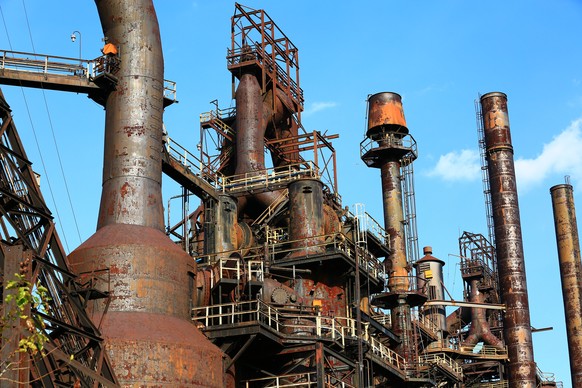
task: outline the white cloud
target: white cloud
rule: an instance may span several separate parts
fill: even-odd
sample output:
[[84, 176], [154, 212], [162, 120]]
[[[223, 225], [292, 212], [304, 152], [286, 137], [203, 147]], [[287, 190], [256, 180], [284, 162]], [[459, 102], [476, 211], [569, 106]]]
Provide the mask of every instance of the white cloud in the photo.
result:
[[480, 171], [480, 162], [479, 153], [474, 150], [465, 149], [460, 151], [461, 152], [453, 151], [441, 156], [440, 157], [435, 167], [427, 174], [430, 176], [436, 176], [441, 178], [446, 181], [473, 181], [481, 178]]
[[[519, 189], [525, 191], [542, 183], [551, 176], [558, 181], [565, 175], [569, 175], [576, 184], [582, 184], [582, 118], [574, 121], [564, 130], [548, 143], [544, 144], [541, 153], [534, 158], [516, 158], [515, 163], [517, 181]], [[450, 152], [440, 157], [435, 167], [428, 172], [428, 176], [435, 176], [447, 181], [473, 181], [481, 178], [480, 169], [480, 158], [477, 150], [462, 150]]]
[[515, 165], [518, 185], [520, 189], [526, 190], [539, 184], [551, 175], [570, 175], [574, 181], [582, 182], [582, 118], [574, 121], [566, 129], [556, 136], [548, 143], [544, 145], [541, 153], [536, 158], [530, 159], [520, 158], [516, 160]]
[[327, 109], [332, 108], [337, 106], [337, 102], [313, 102], [303, 113], [303, 115], [306, 116], [311, 115], [317, 112]]

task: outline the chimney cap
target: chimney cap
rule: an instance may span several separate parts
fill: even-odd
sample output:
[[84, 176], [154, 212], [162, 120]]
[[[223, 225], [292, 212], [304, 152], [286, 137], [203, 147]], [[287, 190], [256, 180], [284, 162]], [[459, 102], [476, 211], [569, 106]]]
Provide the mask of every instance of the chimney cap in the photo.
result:
[[429, 262], [436, 262], [440, 263], [441, 267], [445, 265], [445, 262], [433, 256], [432, 255], [432, 247], [430, 246], [425, 246], [423, 249], [424, 255], [425, 255], [414, 264], [415, 266], [420, 263]]

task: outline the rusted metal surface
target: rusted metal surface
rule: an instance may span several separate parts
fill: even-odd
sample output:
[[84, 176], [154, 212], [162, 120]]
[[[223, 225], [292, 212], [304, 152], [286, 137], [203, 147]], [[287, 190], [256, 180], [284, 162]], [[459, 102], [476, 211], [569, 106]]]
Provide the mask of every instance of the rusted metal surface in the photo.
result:
[[[161, 187], [162, 162], [163, 60], [157, 17], [151, 0], [121, 2], [110, 0], [96, 0], [104, 34], [121, 52], [119, 69], [116, 74], [119, 80], [117, 90], [110, 94], [106, 103], [105, 147], [103, 189], [97, 232], [71, 254], [70, 258], [78, 272], [88, 272], [108, 267], [111, 277], [112, 300], [103, 323], [103, 333], [114, 368], [122, 385], [166, 385], [190, 387], [202, 386], [223, 387], [222, 352], [208, 341], [189, 321], [192, 291], [189, 273], [196, 273], [196, 263], [163, 233], [163, 215]], [[103, 305], [95, 305], [93, 312], [95, 317], [103, 315]]]
[[[216, 208], [216, 224], [213, 233], [214, 244], [213, 251], [208, 253], [216, 253], [220, 254], [222, 252], [231, 251], [237, 248], [237, 235], [238, 237], [237, 228], [237, 207], [236, 200], [230, 196], [220, 195]], [[218, 255], [217, 258], [222, 256]]]
[[117, 90], [109, 95], [106, 105], [105, 140], [103, 177], [103, 189], [99, 215], [98, 228], [111, 224], [129, 224], [147, 226], [163, 230], [163, 206], [161, 196], [161, 156], [163, 101], [163, 79], [164, 63], [157, 19], [153, 5], [148, 1], [119, 2], [107, 0], [97, 0], [96, 3], [102, 24], [104, 35], [120, 49], [120, 65], [116, 75], [118, 81]]
[[407, 125], [405, 119], [400, 94], [389, 92], [383, 92], [372, 95], [368, 99], [368, 127], [367, 136], [371, 136], [378, 132], [386, 131], [397, 132], [405, 134], [408, 133]]
[[[474, 345], [480, 341], [499, 349], [504, 349], [504, 343], [492, 333], [487, 317], [487, 309], [481, 308], [471, 308], [471, 326], [468, 334], [465, 340], [464, 344], [470, 346]], [[474, 278], [469, 281], [470, 285], [470, 290], [469, 301], [475, 303], [485, 303], [485, 294], [479, 291], [479, 287], [480, 279]]]
[[482, 95], [481, 101], [491, 193], [501, 299], [507, 308], [504, 318], [504, 337], [508, 347], [508, 375], [510, 388], [525, 387], [536, 387], [536, 366], [534, 360], [524, 258], [515, 173], [507, 106], [507, 97], [504, 93], [495, 92]]
[[[414, 265], [417, 271], [417, 289], [421, 290], [426, 289], [428, 293], [428, 300], [444, 300], [444, 287], [443, 268], [445, 262], [433, 256], [432, 247], [426, 246], [423, 250], [425, 255], [419, 260]], [[439, 306], [424, 307], [424, 316], [428, 318], [440, 330], [437, 334], [440, 339], [444, 338], [447, 330], [446, 319], [446, 313], [445, 306]]]
[[566, 323], [572, 386], [577, 387], [582, 386], [582, 268], [580, 250], [580, 244], [577, 226], [572, 186], [568, 184], [555, 185], [550, 189], [552, 201], [561, 278]]
[[290, 214], [289, 235], [292, 242], [292, 250], [291, 257], [295, 257], [304, 256], [310, 254], [323, 253], [325, 240], [322, 236], [325, 234], [324, 226], [325, 226], [323, 202], [323, 186], [320, 180], [306, 179], [302, 179], [289, 184], [289, 210]]
[[108, 351], [115, 365], [116, 372], [123, 386], [223, 387], [222, 353], [217, 351], [213, 344], [188, 321], [164, 315], [132, 312], [119, 312], [115, 314], [110, 314], [103, 327], [108, 345]]
[[406, 244], [404, 230], [404, 222], [402, 196], [401, 181], [400, 173], [401, 165], [400, 161], [387, 159], [381, 167], [381, 175], [385, 229], [389, 235], [390, 245], [392, 252], [386, 261], [387, 267], [386, 269], [390, 276], [388, 285], [390, 290], [395, 292], [408, 290], [408, 280], [407, 276], [409, 271], [406, 255]]
[[237, 154], [235, 175], [249, 173], [265, 169], [264, 150], [264, 130], [263, 109], [261, 92], [261, 88], [259, 82], [254, 74], [248, 72], [241, 75], [240, 81], [235, 95], [236, 101], [236, 150]]

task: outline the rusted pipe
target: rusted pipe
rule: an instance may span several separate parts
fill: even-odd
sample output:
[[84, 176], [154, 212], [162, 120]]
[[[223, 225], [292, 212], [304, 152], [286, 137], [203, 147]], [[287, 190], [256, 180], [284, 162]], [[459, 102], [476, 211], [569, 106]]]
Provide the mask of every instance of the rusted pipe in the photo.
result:
[[506, 306], [506, 312], [504, 316], [504, 336], [508, 349], [508, 372], [510, 388], [536, 387], [536, 365], [534, 360], [523, 248], [512, 146], [507, 107], [507, 96], [499, 91], [483, 95], [480, 100], [482, 108], [488, 169], [491, 191], [492, 204], [501, 299]]
[[[98, 229], [111, 224], [128, 224], [145, 226], [163, 230], [163, 207], [161, 195], [161, 164], [164, 64], [158, 24], [153, 5], [148, 1], [138, 1], [120, 2], [105, 0], [96, 0], [105, 36], [118, 47], [120, 54], [120, 68], [115, 74], [118, 80], [116, 91], [110, 94], [106, 103], [106, 122], [102, 195], [99, 213]], [[136, 13], [143, 12], [143, 18]]]
[[385, 228], [389, 236], [390, 244], [392, 251], [387, 260], [389, 268], [387, 268], [390, 275], [388, 286], [391, 292], [404, 291], [408, 291], [409, 285], [408, 275], [409, 271], [406, 255], [406, 247], [404, 227], [404, 221], [400, 172], [401, 168], [401, 164], [399, 160], [389, 160], [384, 161], [381, 167], [381, 175], [383, 202]]
[[408, 275], [411, 269], [408, 264], [406, 254], [406, 245], [404, 227], [404, 216], [401, 181], [401, 159], [407, 151], [402, 147], [395, 147], [392, 138], [400, 138], [408, 133], [400, 95], [389, 92], [373, 94], [368, 99], [368, 127], [366, 135], [378, 144], [378, 162], [381, 172], [384, 218], [385, 228], [389, 236], [391, 252], [385, 262], [386, 269], [389, 274], [388, 285], [390, 293], [397, 293], [397, 305], [391, 309], [392, 329], [402, 339], [397, 351], [408, 360], [415, 359], [415, 354], [412, 339], [412, 331], [410, 307], [407, 300], [410, 283]]
[[[481, 340], [485, 343], [499, 349], [504, 349], [504, 345], [502, 341], [494, 335], [491, 331], [489, 323], [487, 319], [487, 310], [483, 308], [471, 308], [471, 326], [468, 335], [465, 340], [464, 344], [471, 347]], [[472, 278], [469, 282], [470, 291], [469, 300], [474, 303], [485, 303], [485, 294], [481, 293], [478, 288], [480, 279], [476, 278]]]
[[[404, 230], [404, 220], [401, 183], [401, 165], [402, 151], [390, 147], [382, 154], [381, 172], [384, 218], [385, 228], [389, 235], [392, 252], [387, 261], [390, 276], [389, 283], [390, 291], [408, 291], [409, 284], [407, 275], [410, 271], [406, 256], [406, 246]], [[372, 95], [368, 99], [368, 128], [366, 134], [369, 138], [378, 142], [380, 149], [384, 144], [384, 140], [394, 135], [400, 136], [408, 133], [401, 100], [401, 96], [396, 93], [383, 92]]]
[[237, 159], [235, 173], [236, 175], [247, 174], [265, 169], [264, 150], [264, 143], [265, 121], [263, 115], [263, 109], [261, 88], [257, 77], [252, 73], [248, 72], [241, 75], [239, 84], [235, 94], [236, 104], [236, 149]]
[[582, 386], [582, 271], [579, 236], [577, 226], [572, 186], [568, 184], [555, 185], [550, 189], [552, 200], [554, 218], [563, 296], [567, 334], [572, 384], [573, 388]]
[[[115, 75], [118, 80], [117, 88], [109, 95], [105, 105], [106, 109], [103, 187], [97, 232], [68, 256], [77, 272], [85, 272], [88, 276], [101, 270], [109, 270], [111, 290], [111, 302], [102, 327], [106, 348], [120, 383], [125, 386], [157, 386], [161, 385], [191, 387], [206, 386], [223, 388], [222, 352], [190, 323], [190, 304], [194, 292], [192, 278], [196, 272], [196, 262], [164, 234], [161, 182], [162, 119], [163, 109], [163, 57], [157, 17], [151, 0], [118, 1], [114, 0], [95, 0], [105, 36], [118, 47], [120, 63]], [[96, 302], [93, 312], [97, 320], [107, 311], [105, 304]], [[107, 290], [110, 285], [97, 283], [97, 287]]]

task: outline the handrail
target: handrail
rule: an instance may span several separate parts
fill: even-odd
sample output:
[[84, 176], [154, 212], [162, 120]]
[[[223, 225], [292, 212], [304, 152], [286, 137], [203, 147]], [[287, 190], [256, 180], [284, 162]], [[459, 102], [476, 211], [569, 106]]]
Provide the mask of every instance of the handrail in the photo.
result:
[[[70, 73], [74, 75], [86, 77], [88, 79], [95, 76], [95, 69], [97, 60], [89, 60], [78, 58], [74, 58], [22, 52], [5, 50], [0, 50], [1, 54], [0, 69], [12, 68], [16, 70], [34, 72], [46, 73], [66, 74]], [[39, 59], [30, 59], [29, 57], [41, 58]]]
[[247, 276], [247, 281], [249, 281], [253, 280], [253, 276], [254, 276], [256, 281], [263, 281], [264, 279], [264, 261], [262, 260], [248, 260], [247, 263], [247, 268], [246, 272]]
[[390, 132], [380, 132], [382, 133], [374, 134], [365, 138], [360, 144], [360, 151], [362, 156], [374, 149], [379, 148], [390, 148], [392, 147], [402, 149], [409, 150], [409, 155], [417, 156], [417, 146], [416, 142], [412, 136], [408, 134], [404, 135]]
[[233, 193], [261, 188], [267, 188], [274, 185], [280, 185], [298, 179], [313, 178], [318, 179], [320, 174], [318, 169], [312, 161], [307, 162], [308, 167], [305, 169], [305, 163], [287, 164], [284, 168], [280, 167], [274, 167], [242, 174], [225, 177], [222, 189], [223, 192]]
[[[371, 234], [377, 238], [382, 244], [390, 248], [390, 244], [388, 232], [371, 216], [368, 212], [364, 211], [364, 220], [362, 221], [365, 226], [367, 233]], [[347, 215], [352, 218], [357, 218], [351, 211], [347, 211]]]
[[298, 85], [296, 81], [288, 76], [284, 69], [268, 55], [263, 55], [261, 51], [261, 46], [258, 42], [254, 44], [227, 50], [227, 66], [233, 66], [242, 63], [255, 60], [261, 65], [267, 65], [265, 69], [268, 74], [276, 77], [276, 81], [282, 85], [283, 89], [287, 89], [291, 91], [293, 97], [301, 106], [304, 102], [303, 91]]
[[416, 322], [426, 330], [430, 332], [437, 333], [438, 333], [440, 329], [438, 325], [431, 320], [430, 317], [424, 314], [420, 314], [417, 309], [413, 311], [413, 317], [412, 315], [413, 322]]
[[266, 219], [270, 217], [279, 206], [280, 205], [288, 200], [289, 196], [289, 189], [284, 189], [280, 196], [275, 199], [263, 212], [260, 216], [255, 219], [250, 226], [263, 224]]
[[[192, 320], [209, 327], [241, 323], [258, 322], [279, 332], [285, 332], [289, 335], [310, 336], [330, 339], [342, 346], [346, 346], [346, 339], [357, 338], [356, 320], [348, 317], [333, 317], [323, 316], [315, 310], [284, 310], [274, 307], [259, 300], [248, 301], [194, 308], [192, 310], [193, 315]], [[369, 324], [364, 324], [360, 338], [369, 345], [372, 353], [378, 356], [385, 362], [401, 370], [405, 370], [407, 366], [406, 360], [401, 356], [368, 333]]]
[[175, 102], [177, 101], [176, 88], [176, 83], [177, 82], [164, 79], [164, 98]]
[[430, 343], [426, 348], [427, 350], [434, 349], [444, 350], [448, 350], [467, 355], [471, 355], [477, 357], [485, 357], [489, 356], [498, 357], [507, 357], [507, 346], [502, 349], [497, 348], [490, 345], [483, 345], [481, 349], [477, 352], [474, 351], [475, 347], [455, 344], [451, 344], [446, 340], [440, 340]]
[[[0, 60], [0, 69], [11, 69], [20, 71], [45, 74], [62, 75], [84, 78], [89, 82], [101, 74], [106, 73], [106, 68], [103, 64], [103, 55], [93, 59], [87, 59], [58, 56], [36, 53], [5, 50], [0, 50], [1, 55]], [[176, 102], [176, 82], [164, 79], [164, 98]]]
[[225, 278], [232, 278], [228, 276], [228, 272], [232, 272], [236, 275], [234, 279], [240, 280], [241, 274], [240, 261], [236, 258], [230, 258], [221, 257], [218, 261], [218, 273], [216, 276], [219, 278], [215, 280], [215, 272], [211, 271], [210, 275], [211, 285], [213, 286], [217, 283], [219, 279]]
[[[268, 254], [275, 265], [282, 261], [276, 258], [283, 254], [290, 254], [297, 251], [304, 251], [308, 247], [320, 247], [322, 251], [329, 252], [341, 252], [355, 262], [355, 254], [356, 246], [341, 232], [324, 235], [314, 236], [312, 240], [322, 242], [308, 246], [308, 242], [304, 239], [297, 240], [277, 239], [268, 245]], [[383, 279], [385, 274], [385, 269], [380, 260], [367, 250], [361, 247], [357, 247], [360, 253], [359, 258], [360, 267], [367, 272], [372, 278], [379, 279]], [[238, 253], [242, 256], [242, 250], [238, 249], [197, 256], [196, 260], [205, 264], [213, 264], [217, 262], [220, 257], [230, 256], [234, 253]], [[264, 246], [257, 246], [250, 249], [260, 251]], [[290, 245], [295, 245], [295, 248], [289, 248]], [[262, 256], [262, 254], [257, 254], [257, 258]], [[304, 243], [303, 247], [298, 243]], [[247, 254], [245, 257], [250, 258]]]
[[[245, 380], [245, 386], [246, 388], [257, 386], [253, 384], [249, 385], [251, 383], [262, 383], [267, 385], [261, 385], [264, 387], [276, 388], [297, 387], [317, 387], [317, 372], [305, 372], [303, 373], [289, 374]], [[354, 386], [340, 380], [336, 377], [325, 373], [325, 386], [331, 388], [357, 388]]]
[[540, 381], [544, 383], [548, 382], [553, 383], [555, 383], [556, 379], [555, 378], [555, 374], [551, 372], [543, 372], [537, 365], [536, 368], [536, 373]]
[[421, 365], [424, 363], [439, 365], [449, 370], [458, 376], [459, 380], [463, 378], [463, 368], [455, 360], [443, 353], [437, 353], [433, 354], [428, 354], [419, 356], [419, 362]]
[[196, 156], [169, 137], [167, 138], [166, 149], [170, 157], [177, 161], [194, 174], [204, 179], [214, 188], [218, 190], [222, 185], [223, 175], [216, 171], [212, 171], [209, 173], [205, 172], [205, 163], [200, 158]]

